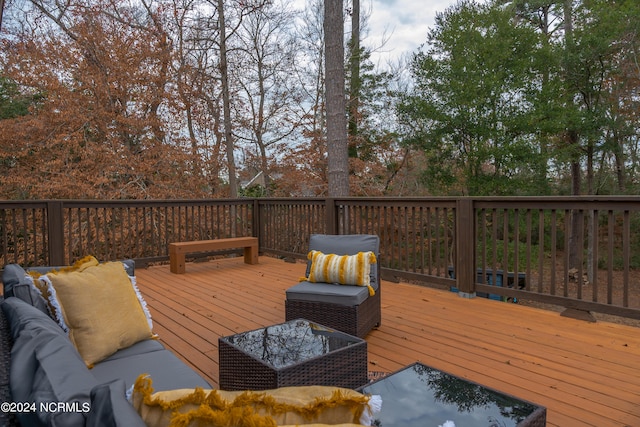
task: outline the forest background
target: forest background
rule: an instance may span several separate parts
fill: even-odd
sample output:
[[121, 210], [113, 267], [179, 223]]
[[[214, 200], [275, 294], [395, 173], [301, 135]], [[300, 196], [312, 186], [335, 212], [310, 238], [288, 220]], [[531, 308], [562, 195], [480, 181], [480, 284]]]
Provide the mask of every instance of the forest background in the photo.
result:
[[[291, 1], [271, 0], [0, 0], [3, 10], [0, 41], [0, 199], [144, 199], [255, 196], [301, 197], [329, 195], [325, 73], [323, 0], [306, 0], [303, 10], [293, 10]], [[639, 120], [640, 108], [640, 2], [633, 0], [493, 0], [482, 4], [463, 0], [439, 14], [422, 47], [393, 64], [372, 64], [371, 53], [384, 47], [367, 45], [367, 9], [357, 0], [344, 2], [344, 88], [350, 194], [355, 196], [639, 194], [640, 186]]]

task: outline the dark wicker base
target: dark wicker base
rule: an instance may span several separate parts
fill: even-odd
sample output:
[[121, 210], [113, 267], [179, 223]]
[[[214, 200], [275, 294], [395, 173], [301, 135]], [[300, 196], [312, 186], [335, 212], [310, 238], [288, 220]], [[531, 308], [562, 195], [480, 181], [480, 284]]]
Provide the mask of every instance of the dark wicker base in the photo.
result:
[[219, 386], [221, 390], [264, 390], [290, 386], [304, 386], [313, 385], [334, 386], [354, 389], [360, 387], [368, 382], [367, 359], [367, 344], [365, 340], [332, 352], [284, 368], [276, 369], [253, 358], [227, 342], [224, 338], [219, 338]]
[[361, 304], [357, 306], [346, 306], [328, 303], [291, 300], [285, 300], [286, 319], [287, 321], [299, 318], [303, 318], [349, 334], [357, 337], [364, 338], [372, 328], [380, 325], [381, 321], [381, 303], [380, 288], [375, 295], [368, 298]]
[[[10, 328], [2, 310], [0, 310], [0, 402], [11, 402], [10, 383], [10, 363], [12, 343]], [[8, 413], [0, 410], [0, 426], [18, 426], [19, 424], [14, 413]], [[0, 296], [0, 305], [4, 300], [3, 296]]]

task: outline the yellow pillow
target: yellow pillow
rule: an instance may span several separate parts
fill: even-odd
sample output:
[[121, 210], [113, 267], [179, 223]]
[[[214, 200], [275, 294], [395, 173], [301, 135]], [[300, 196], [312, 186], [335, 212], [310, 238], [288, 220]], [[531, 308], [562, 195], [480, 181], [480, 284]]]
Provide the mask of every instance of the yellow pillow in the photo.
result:
[[[48, 303], [50, 313], [55, 320], [59, 321], [60, 316], [59, 311], [59, 305], [54, 296], [53, 297], [45, 280], [37, 280], [44, 275], [34, 270], [30, 270], [28, 273], [32, 280], [35, 287], [40, 290], [42, 295]], [[89, 255], [78, 260], [72, 265], [56, 270], [51, 270], [46, 274], [52, 274], [65, 273], [75, 271], [82, 271], [91, 266], [95, 266], [99, 264], [99, 261], [94, 257]], [[66, 327], [62, 327], [66, 331], [67, 331]]]
[[368, 286], [369, 290], [369, 294], [374, 295], [375, 291], [370, 285], [370, 278], [371, 264], [376, 264], [376, 258], [374, 252], [359, 252], [354, 255], [347, 255], [325, 254], [319, 251], [313, 250], [308, 253], [308, 258], [311, 262], [309, 277], [304, 279], [314, 283], [336, 283], [346, 285]]
[[67, 331], [70, 339], [89, 368], [119, 350], [130, 346], [144, 339], [153, 338], [150, 325], [134, 288], [121, 262], [109, 262], [101, 264], [93, 264], [81, 269], [75, 269], [47, 274], [39, 277], [40, 284], [45, 286], [50, 296], [49, 301], [53, 303], [61, 324]]
[[202, 427], [206, 426], [231, 427], [272, 427], [286, 425], [327, 424], [359, 424], [360, 419], [371, 420], [371, 411], [369, 402], [371, 398], [349, 389], [322, 386], [288, 387], [262, 391], [230, 391], [195, 389], [182, 389], [158, 392], [154, 393], [151, 378], [142, 374], [136, 381], [133, 389], [132, 403], [147, 426], [154, 427]]

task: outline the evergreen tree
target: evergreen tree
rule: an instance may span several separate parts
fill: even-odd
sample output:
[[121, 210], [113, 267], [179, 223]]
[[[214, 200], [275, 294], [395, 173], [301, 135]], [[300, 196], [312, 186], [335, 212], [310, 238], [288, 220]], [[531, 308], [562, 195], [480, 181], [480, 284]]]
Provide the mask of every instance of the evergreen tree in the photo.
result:
[[429, 33], [426, 52], [416, 54], [410, 67], [416, 85], [399, 106], [399, 115], [408, 134], [407, 143], [423, 150], [427, 160], [424, 171], [424, 183], [434, 194], [491, 195], [524, 194], [546, 192], [542, 152], [537, 144], [531, 125], [536, 116], [536, 105], [541, 91], [543, 75], [541, 58], [537, 54], [541, 42], [539, 35], [529, 27], [516, 23], [509, 11], [467, 1], [459, 3], [436, 17], [436, 25]]

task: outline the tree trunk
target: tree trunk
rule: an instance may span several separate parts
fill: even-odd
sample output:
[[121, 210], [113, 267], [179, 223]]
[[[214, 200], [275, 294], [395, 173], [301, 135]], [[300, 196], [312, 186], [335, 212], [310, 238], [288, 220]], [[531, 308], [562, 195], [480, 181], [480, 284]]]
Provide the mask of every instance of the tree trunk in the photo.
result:
[[360, 5], [359, 0], [353, 0], [353, 6], [351, 18], [352, 26], [350, 46], [350, 77], [349, 100], [349, 116], [348, 131], [350, 139], [349, 142], [349, 157], [356, 158], [358, 155], [358, 137], [359, 106], [360, 88], [361, 84], [360, 79]]
[[4, 11], [5, 0], [0, 0], [0, 31], [2, 27], [3, 9]]
[[[563, 4], [565, 37], [565, 82], [567, 94], [567, 103], [573, 103], [571, 81], [573, 73], [571, 56], [574, 48], [573, 33], [572, 10], [572, 0], [565, 0]], [[567, 124], [566, 133], [566, 141], [571, 151], [571, 158], [570, 162], [571, 174], [571, 194], [575, 196], [580, 195], [581, 191], [581, 177], [579, 136], [578, 132], [574, 127], [573, 119], [570, 119]], [[571, 228], [569, 231], [569, 268], [575, 268], [581, 271], [581, 256], [580, 237], [581, 233], [580, 224], [580, 211], [576, 210], [571, 210]]]
[[226, 25], [224, 13], [224, 0], [218, 0], [217, 4], [218, 20], [220, 35], [220, 62], [221, 84], [223, 99], [224, 131], [225, 137], [229, 179], [229, 196], [235, 199], [238, 195], [238, 189], [234, 153], [234, 144], [232, 130], [230, 100], [230, 95], [227, 59], [226, 36]]
[[619, 133], [617, 129], [614, 129], [612, 133], [613, 147], [613, 152], [615, 161], [618, 192], [621, 194], [626, 194], [627, 189], [626, 186], [626, 179], [624, 153], [624, 138], [619, 137]]
[[325, 57], [325, 83], [327, 122], [328, 187], [328, 197], [341, 197], [349, 195], [349, 183], [347, 133], [346, 104], [345, 97], [344, 44], [343, 1], [329, 0], [324, 3], [325, 14], [324, 19]]

